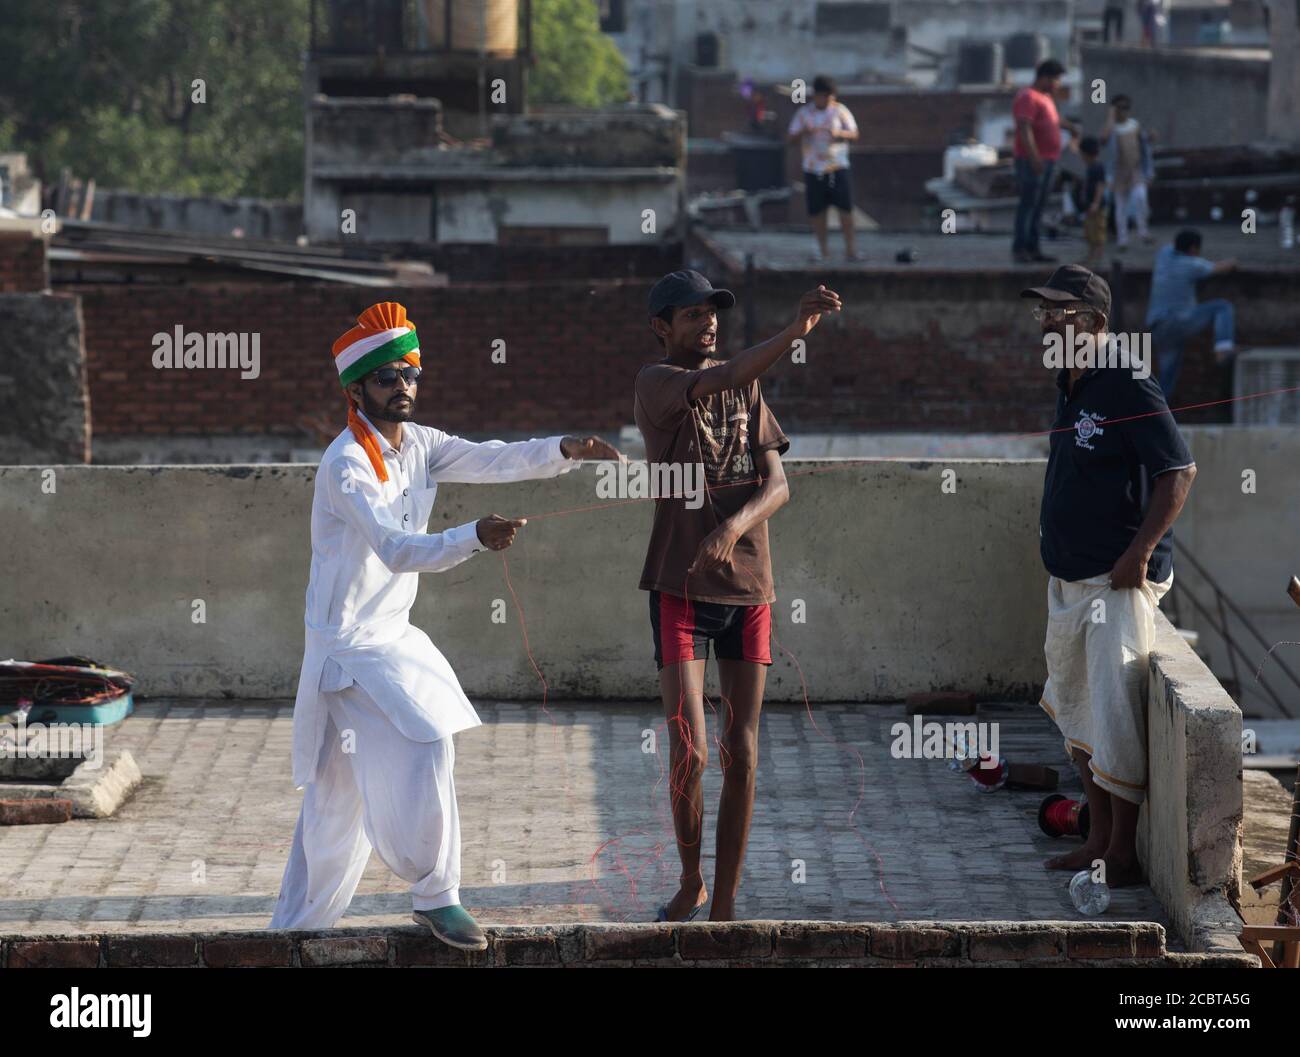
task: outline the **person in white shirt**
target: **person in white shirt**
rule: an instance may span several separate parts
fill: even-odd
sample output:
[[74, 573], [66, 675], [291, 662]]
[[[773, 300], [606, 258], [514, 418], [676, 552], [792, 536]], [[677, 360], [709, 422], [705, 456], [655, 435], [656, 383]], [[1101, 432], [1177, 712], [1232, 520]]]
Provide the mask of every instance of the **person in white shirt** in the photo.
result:
[[858, 128], [850, 110], [836, 99], [836, 86], [831, 78], [821, 75], [813, 80], [814, 98], [794, 113], [788, 129], [788, 140], [801, 145], [807, 211], [810, 216], [817, 244], [814, 260], [825, 260], [827, 252], [828, 207], [833, 205], [839, 210], [840, 226], [844, 234], [846, 255], [849, 260], [860, 260], [855, 245], [848, 143], [858, 140]]
[[1148, 184], [1155, 178], [1152, 144], [1156, 138], [1154, 132], [1143, 128], [1132, 114], [1131, 99], [1126, 95], [1116, 95], [1099, 138], [1105, 149], [1104, 159], [1107, 181], [1113, 193], [1117, 248], [1122, 253], [1128, 244], [1129, 218], [1135, 219], [1139, 235], [1146, 244], [1152, 244], [1148, 223]]
[[368, 308], [334, 346], [334, 362], [349, 403], [348, 426], [326, 449], [316, 476], [311, 517], [312, 556], [305, 612], [306, 646], [294, 710], [293, 783], [306, 791], [270, 929], [332, 928], [349, 906], [373, 847], [392, 872], [411, 884], [414, 918], [445, 943], [461, 949], [485, 949], [486, 936], [459, 900], [460, 838], [453, 775], [453, 734], [481, 724], [449, 664], [424, 632], [408, 621], [421, 573], [446, 571], [481, 551], [507, 549], [526, 521], [492, 516], [438, 533], [425, 532], [438, 487], [443, 482], [495, 483], [558, 476], [585, 459], [623, 459], [616, 449], [599, 438], [553, 437], [516, 442], [472, 442], [411, 421], [421, 367], [415, 329], [401, 304], [386, 302]]

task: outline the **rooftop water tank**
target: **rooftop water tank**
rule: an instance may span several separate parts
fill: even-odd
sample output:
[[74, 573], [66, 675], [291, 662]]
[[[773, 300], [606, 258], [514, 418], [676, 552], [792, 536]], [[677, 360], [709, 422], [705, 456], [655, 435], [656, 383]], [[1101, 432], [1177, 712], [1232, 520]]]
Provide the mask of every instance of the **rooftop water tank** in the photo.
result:
[[[459, 51], [477, 51], [481, 49], [491, 53], [513, 55], [518, 48], [518, 25], [519, 19], [518, 0], [421, 0], [421, 12], [426, 21], [431, 46], [436, 49], [448, 48]], [[447, 40], [447, 4], [451, 4], [451, 39]]]

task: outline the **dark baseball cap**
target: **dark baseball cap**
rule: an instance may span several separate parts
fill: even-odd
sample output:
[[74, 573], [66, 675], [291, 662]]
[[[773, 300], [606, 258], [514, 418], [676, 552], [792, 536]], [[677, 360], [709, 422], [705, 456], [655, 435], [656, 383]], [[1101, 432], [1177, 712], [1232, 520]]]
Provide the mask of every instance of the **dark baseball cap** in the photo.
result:
[[1044, 286], [1024, 289], [1021, 293], [1021, 297], [1036, 297], [1044, 300], [1062, 302], [1081, 301], [1109, 316], [1111, 304], [1110, 288], [1106, 281], [1088, 269], [1078, 264], [1068, 264], [1057, 267]]
[[666, 307], [685, 307], [710, 301], [720, 310], [730, 309], [735, 304], [735, 296], [728, 290], [714, 288], [706, 277], [694, 270], [678, 270], [663, 276], [652, 288], [649, 298], [649, 315], [654, 318]]

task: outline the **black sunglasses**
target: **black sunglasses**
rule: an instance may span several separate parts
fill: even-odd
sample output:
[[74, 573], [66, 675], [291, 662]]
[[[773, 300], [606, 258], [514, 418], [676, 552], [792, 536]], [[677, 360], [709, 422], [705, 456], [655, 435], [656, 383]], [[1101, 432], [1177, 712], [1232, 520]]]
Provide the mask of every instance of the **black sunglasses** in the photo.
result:
[[380, 387], [389, 388], [395, 386], [399, 373], [409, 387], [416, 385], [422, 374], [422, 369], [414, 366], [409, 366], [399, 370], [386, 367], [374, 371], [370, 376]]

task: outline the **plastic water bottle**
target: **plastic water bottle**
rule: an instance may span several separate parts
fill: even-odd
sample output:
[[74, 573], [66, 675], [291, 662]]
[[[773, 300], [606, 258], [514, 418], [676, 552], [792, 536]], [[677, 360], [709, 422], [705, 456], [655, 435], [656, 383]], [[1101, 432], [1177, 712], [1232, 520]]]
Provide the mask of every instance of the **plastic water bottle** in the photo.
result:
[[1287, 204], [1281, 208], [1279, 216], [1281, 246], [1285, 249], [1292, 249], [1295, 244], [1295, 222], [1296, 210], [1292, 199], [1288, 199]]
[[1105, 912], [1110, 902], [1110, 893], [1108, 885], [1103, 881], [1093, 881], [1091, 870], [1085, 869], [1075, 874], [1070, 882], [1069, 891], [1073, 904], [1078, 912], [1089, 917], [1099, 916]]
[[1005, 759], [999, 758], [994, 766], [983, 766], [993, 758], [988, 754], [980, 754], [974, 746], [968, 746], [964, 732], [956, 731], [950, 746], [951, 757], [948, 764], [949, 769], [957, 773], [964, 773], [971, 779], [978, 791], [988, 794], [1006, 785], [1008, 770]]

